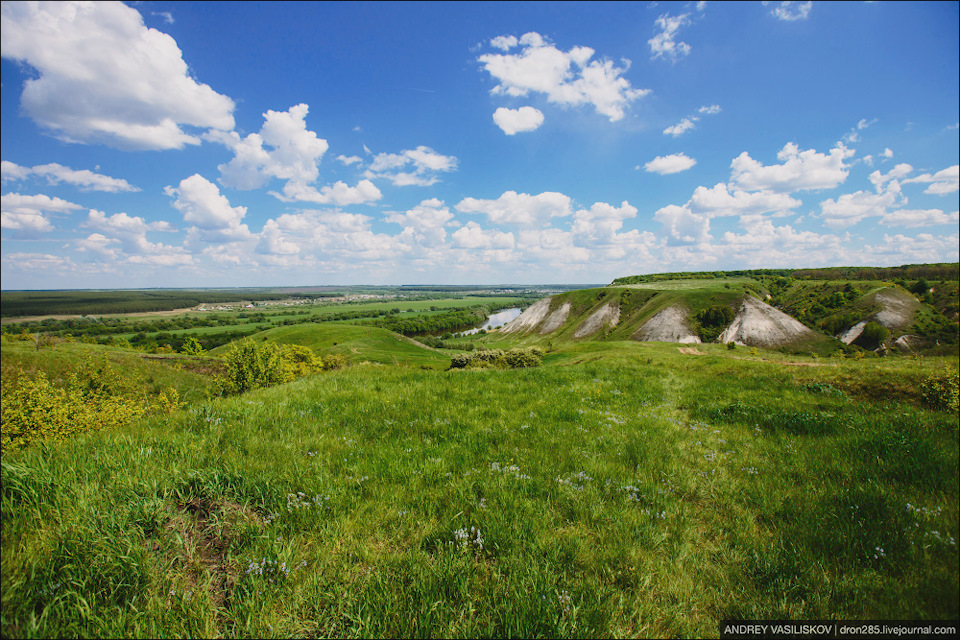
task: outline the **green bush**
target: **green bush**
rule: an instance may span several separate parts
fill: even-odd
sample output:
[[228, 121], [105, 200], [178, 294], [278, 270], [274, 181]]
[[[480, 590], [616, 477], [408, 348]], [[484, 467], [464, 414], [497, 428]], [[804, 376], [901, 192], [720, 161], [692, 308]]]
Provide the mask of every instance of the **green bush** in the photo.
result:
[[467, 368], [514, 368], [535, 367], [541, 364], [543, 356], [543, 350], [537, 347], [512, 349], [507, 351], [498, 349], [494, 350], [485, 349], [468, 354], [455, 354], [451, 359], [450, 369]]
[[725, 305], [714, 305], [697, 313], [694, 317], [694, 319], [698, 326], [698, 331], [699, 336], [703, 342], [712, 342], [716, 340], [729, 324], [733, 321], [735, 314], [731, 308]]
[[945, 368], [943, 370], [932, 374], [921, 384], [921, 396], [924, 403], [932, 408], [943, 409], [958, 412], [958, 388], [960, 388], [960, 371], [956, 370], [951, 371]]
[[[227, 365], [227, 371], [218, 381], [222, 394], [238, 394], [256, 388], [267, 387], [288, 382], [296, 378], [315, 373], [324, 369], [324, 361], [307, 347], [296, 345], [287, 345], [281, 346], [274, 343], [258, 344], [249, 338], [234, 343], [224, 358]], [[336, 360], [337, 356], [328, 356], [333, 364], [342, 366], [342, 362]]]
[[11, 383], [4, 383], [2, 391], [2, 425], [0, 431], [3, 453], [20, 450], [40, 440], [62, 440], [77, 434], [120, 426], [143, 415], [147, 410], [142, 397], [132, 386], [133, 382], [113, 370], [105, 360], [97, 364], [88, 357], [81, 369], [68, 378], [65, 386], [59, 387], [51, 383], [41, 371], [34, 379], [22, 377]]

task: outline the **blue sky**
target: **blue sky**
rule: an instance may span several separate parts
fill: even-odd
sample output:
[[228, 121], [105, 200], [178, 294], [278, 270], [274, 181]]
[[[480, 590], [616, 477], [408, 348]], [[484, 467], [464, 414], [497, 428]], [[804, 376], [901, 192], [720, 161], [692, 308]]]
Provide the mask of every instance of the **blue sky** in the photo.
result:
[[605, 283], [620, 275], [672, 271], [940, 262], [958, 260], [958, 111], [958, 2], [554, 3], [2, 2], [2, 289], [260, 286], [344, 284]]

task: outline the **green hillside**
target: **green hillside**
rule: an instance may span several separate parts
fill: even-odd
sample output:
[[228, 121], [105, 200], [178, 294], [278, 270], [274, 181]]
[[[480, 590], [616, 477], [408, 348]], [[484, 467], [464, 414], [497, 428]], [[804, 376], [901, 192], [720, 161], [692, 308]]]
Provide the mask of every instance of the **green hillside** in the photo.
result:
[[[350, 363], [368, 362], [394, 365], [425, 366], [436, 368], [445, 368], [449, 366], [450, 354], [431, 349], [410, 339], [385, 329], [352, 324], [322, 323], [278, 327], [255, 334], [252, 339], [259, 341], [301, 345], [311, 349], [321, 356], [336, 354], [341, 355]], [[221, 354], [230, 349], [229, 345], [210, 351], [214, 355]]]
[[[241, 396], [201, 403], [179, 413], [2, 458], [2, 635], [13, 637], [504, 637], [715, 637], [723, 619], [955, 619], [958, 615], [958, 462], [956, 409], [943, 409], [924, 391], [951, 360], [894, 358], [828, 362], [700, 344], [697, 356], [680, 353], [676, 345], [583, 340], [553, 351], [540, 368], [516, 370], [437, 370], [360, 364]], [[331, 345], [334, 338], [289, 333], [272, 337]]]
[[[751, 296], [803, 323], [812, 333], [770, 346], [796, 352], [827, 354], [842, 350], [852, 354], [859, 350], [904, 349], [911, 353], [956, 353], [960, 339], [956, 309], [957, 283], [948, 281], [935, 283], [928, 292], [926, 282], [905, 283], [911, 290], [890, 282], [870, 280], [800, 280], [777, 275], [763, 275], [756, 278], [709, 274], [703, 278], [661, 279], [563, 293], [550, 298], [548, 315], [568, 307], [570, 313], [557, 328], [547, 322], [512, 333], [509, 339], [521, 339], [527, 343], [558, 344], [573, 340], [637, 340], [640, 330], [657, 314], [671, 307], [681, 309], [688, 319], [686, 326], [705, 342], [716, 341], [723, 329], [732, 322], [745, 296]], [[868, 322], [882, 324], [882, 345], [860, 338], [849, 345], [837, 339], [858, 324]], [[586, 328], [591, 317], [605, 308], [620, 310], [617, 323], [608, 322], [601, 330], [590, 331]], [[909, 342], [898, 341], [904, 335]]]

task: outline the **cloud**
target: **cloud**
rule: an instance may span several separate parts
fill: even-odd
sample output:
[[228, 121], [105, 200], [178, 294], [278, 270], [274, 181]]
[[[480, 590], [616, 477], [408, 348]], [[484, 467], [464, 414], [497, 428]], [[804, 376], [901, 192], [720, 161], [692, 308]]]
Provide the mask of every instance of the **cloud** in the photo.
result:
[[340, 206], [369, 203], [380, 199], [382, 195], [379, 189], [369, 180], [360, 180], [354, 188], [341, 181], [329, 186], [325, 186], [318, 190], [311, 186], [288, 183], [282, 195], [271, 190], [270, 194], [285, 202], [307, 202]]
[[801, 201], [793, 198], [788, 195], [766, 191], [751, 192], [740, 190], [730, 192], [727, 185], [720, 183], [709, 189], [702, 186], [696, 188], [686, 206], [692, 212], [709, 218], [725, 216], [755, 216], [767, 213], [783, 214], [802, 205]]
[[[812, 1], [800, 2], [786, 1], [782, 1], [771, 11], [771, 15], [783, 21], [795, 21], [805, 19], [809, 16], [813, 3]], [[764, 5], [769, 4], [764, 1]]]
[[529, 106], [524, 106], [517, 109], [510, 109], [501, 107], [496, 110], [493, 116], [494, 122], [508, 135], [513, 135], [519, 132], [526, 132], [535, 130], [541, 126], [544, 121], [543, 113], [537, 109]]
[[198, 174], [194, 174], [180, 182], [178, 187], [165, 186], [164, 193], [174, 199], [172, 206], [182, 213], [184, 221], [192, 224], [191, 235], [204, 241], [215, 241], [245, 239], [251, 236], [247, 225], [240, 223], [246, 214], [247, 208], [242, 206], [232, 207], [226, 197], [220, 194], [218, 187]]
[[945, 195], [960, 190], [960, 165], [953, 165], [932, 175], [928, 173], [909, 179], [903, 180], [904, 183], [930, 183], [930, 186], [923, 193], [934, 195]]
[[839, 229], [852, 226], [869, 217], [886, 217], [888, 208], [901, 203], [902, 199], [898, 182], [894, 179], [884, 190], [878, 193], [859, 191], [849, 194], [844, 194], [835, 199], [828, 199], [821, 202], [821, 216], [825, 225], [833, 229]]
[[370, 227], [370, 217], [360, 214], [351, 214], [336, 210], [306, 210], [291, 214], [284, 214], [265, 223], [256, 251], [267, 259], [269, 264], [280, 266], [296, 266], [300, 268], [317, 268], [359, 263], [366, 261], [379, 262], [396, 259], [412, 252], [413, 247], [409, 240], [410, 233], [404, 232], [396, 236], [374, 233]]
[[670, 135], [677, 137], [685, 133], [690, 130], [694, 129], [699, 118], [695, 116], [691, 116], [682, 119], [680, 122], [663, 130], [663, 134]]
[[57, 255], [38, 253], [17, 252], [3, 255], [2, 259], [4, 267], [3, 273], [9, 269], [24, 273], [32, 273], [59, 274], [67, 269], [71, 269], [75, 266], [69, 258]]
[[54, 228], [45, 214], [66, 214], [82, 208], [81, 206], [56, 197], [51, 197], [44, 195], [22, 195], [18, 193], [8, 193], [0, 197], [0, 228], [12, 230], [29, 235], [50, 231]]
[[79, 239], [72, 243], [76, 250], [83, 252], [95, 253], [105, 260], [116, 261], [121, 255], [119, 249], [109, 245], [114, 245], [119, 244], [117, 240], [110, 238], [99, 233], [94, 233], [85, 238]]
[[870, 174], [869, 179], [874, 185], [879, 192], [886, 183], [892, 180], [900, 180], [913, 171], [913, 167], [905, 162], [897, 165], [886, 174], [882, 174], [878, 169]]
[[380, 153], [375, 156], [364, 174], [367, 179], [388, 179], [396, 186], [429, 186], [439, 182], [436, 172], [451, 172], [457, 169], [458, 159], [453, 156], [445, 156], [424, 145], [412, 150], [404, 150], [399, 153]]
[[[166, 222], [147, 223], [143, 218], [120, 213], [109, 216], [103, 212], [91, 209], [88, 214], [88, 220], [81, 226], [92, 229], [96, 232], [76, 243], [78, 250], [97, 253], [107, 259], [114, 260], [122, 257], [126, 261], [142, 264], [171, 265], [192, 263], [192, 257], [184, 248], [149, 242], [146, 237], [147, 231], [168, 231], [172, 230]], [[114, 243], [120, 245], [120, 250], [113, 248]]]
[[678, 16], [672, 17], [667, 14], [662, 14], [655, 23], [660, 32], [648, 41], [652, 55], [651, 59], [663, 58], [675, 62], [689, 54], [692, 48], [687, 43], [676, 41], [676, 35], [680, 28], [690, 23], [689, 14], [682, 14]]
[[659, 209], [654, 215], [654, 220], [662, 224], [667, 236], [667, 242], [672, 245], [679, 244], [695, 244], [705, 242], [709, 240], [710, 221], [708, 217], [692, 213], [687, 206], [668, 205]]
[[490, 45], [495, 48], [504, 51], [506, 51], [518, 45], [518, 39], [514, 36], [498, 36], [490, 40]]
[[79, 187], [81, 191], [124, 192], [130, 192], [141, 191], [138, 187], [129, 184], [126, 180], [114, 178], [87, 170], [74, 170], [56, 163], [35, 166], [31, 168], [23, 167], [8, 161], [2, 161], [0, 171], [3, 183], [13, 180], [25, 180], [33, 176], [46, 178], [48, 184], [55, 185], [61, 182]]
[[145, 26], [141, 14], [121, 2], [19, 2], [2, 4], [2, 57], [24, 62], [36, 70], [36, 77], [26, 80], [20, 102], [24, 113], [61, 140], [79, 143], [101, 143], [121, 149], [178, 149], [200, 143], [200, 138], [182, 128], [232, 130], [234, 102], [193, 78], [173, 37]]
[[805, 190], [815, 190], [833, 188], [844, 182], [848, 174], [849, 165], [844, 164], [844, 160], [855, 153], [839, 143], [827, 154], [818, 153], [813, 149], [801, 151], [795, 143], [787, 143], [778, 154], [778, 158], [783, 164], [765, 166], [751, 158], [746, 151], [731, 162], [732, 171], [731, 184], [746, 190], [767, 190], [786, 193]]
[[676, 173], [688, 170], [696, 164], [696, 160], [689, 157], [682, 153], [665, 156], [658, 156], [644, 165], [645, 171], [666, 175]]
[[469, 197], [462, 200], [454, 208], [463, 213], [484, 213], [492, 224], [514, 224], [524, 226], [536, 226], [545, 224], [552, 218], [571, 215], [571, 199], [562, 193], [554, 192], [546, 192], [536, 195], [507, 191], [495, 200], [485, 200]]
[[[486, 71], [499, 82], [490, 93], [522, 98], [532, 92], [545, 94], [549, 102], [565, 106], [593, 105], [597, 113], [606, 116], [612, 122], [623, 119], [626, 108], [631, 102], [647, 94], [649, 90], [633, 89], [627, 79], [621, 76], [629, 67], [629, 61], [623, 61], [623, 67], [618, 67], [610, 60], [591, 60], [595, 51], [588, 47], [576, 46], [565, 52], [548, 43], [540, 34], [532, 32], [524, 35], [516, 42], [522, 47], [518, 53], [486, 54], [479, 56], [478, 60]], [[513, 47], [511, 37], [502, 36], [490, 42], [505, 52]]]
[[223, 133], [213, 132], [207, 137], [223, 144], [234, 152], [234, 158], [227, 163], [217, 166], [221, 173], [220, 181], [224, 186], [246, 190], [260, 188], [274, 178], [287, 181], [284, 190], [295, 190], [316, 180], [319, 175], [318, 165], [329, 146], [326, 140], [318, 137], [316, 133], [307, 129], [305, 118], [309, 111], [309, 105], [302, 103], [282, 112], [270, 110], [263, 114], [264, 122], [259, 133], [253, 133], [241, 139], [236, 132]]
[[403, 213], [391, 213], [386, 217], [386, 221], [403, 226], [405, 229], [409, 229], [417, 241], [422, 244], [435, 245], [442, 243], [446, 238], [446, 231], [444, 227], [453, 220], [454, 216], [441, 200], [433, 198], [423, 201], [418, 205]]
[[625, 233], [619, 233], [625, 220], [636, 217], [638, 210], [624, 200], [619, 207], [601, 202], [594, 203], [590, 209], [580, 209], [575, 213], [571, 233], [578, 246], [598, 251], [607, 259], [619, 259], [631, 252], [646, 252], [654, 239], [653, 234], [646, 232], [642, 234], [635, 229]]
[[884, 214], [879, 223], [888, 226], [901, 226], [914, 228], [919, 227], [949, 224], [951, 223], [956, 224], [960, 219], [960, 213], [954, 212], [950, 214], [945, 214], [941, 209], [915, 210], [909, 210], [903, 209]]
[[513, 249], [515, 245], [515, 238], [512, 233], [495, 230], [484, 230], [475, 221], [469, 221], [467, 224], [453, 232], [452, 237], [455, 246], [466, 249]]
[[340, 162], [346, 166], [350, 166], [351, 165], [362, 161], [362, 158], [358, 156], [348, 156], [340, 155], [336, 157]]
[[[696, 115], [691, 115], [684, 118], [678, 123], [663, 130], [664, 135], [670, 135], [677, 137], [687, 132], [696, 128], [696, 123], [700, 121], [700, 117]], [[704, 115], [714, 115], [721, 112], [721, 107], [718, 105], [701, 106], [696, 112]]]

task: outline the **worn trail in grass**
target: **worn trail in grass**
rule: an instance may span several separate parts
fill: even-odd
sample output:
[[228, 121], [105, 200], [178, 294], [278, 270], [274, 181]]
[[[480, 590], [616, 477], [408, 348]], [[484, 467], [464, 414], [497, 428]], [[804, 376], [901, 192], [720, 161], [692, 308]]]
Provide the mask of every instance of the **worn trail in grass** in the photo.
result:
[[547, 355], [544, 367], [522, 370], [441, 371], [372, 365], [358, 366], [195, 408], [122, 434], [102, 434], [3, 461], [3, 625], [7, 635], [153, 636], [162, 635], [403, 637], [715, 636], [720, 620], [732, 618], [955, 618], [958, 612], [956, 416], [907, 403], [879, 402], [843, 391], [841, 368], [799, 368], [722, 356], [718, 348], [701, 357], [678, 355], [675, 346], [583, 346]]

